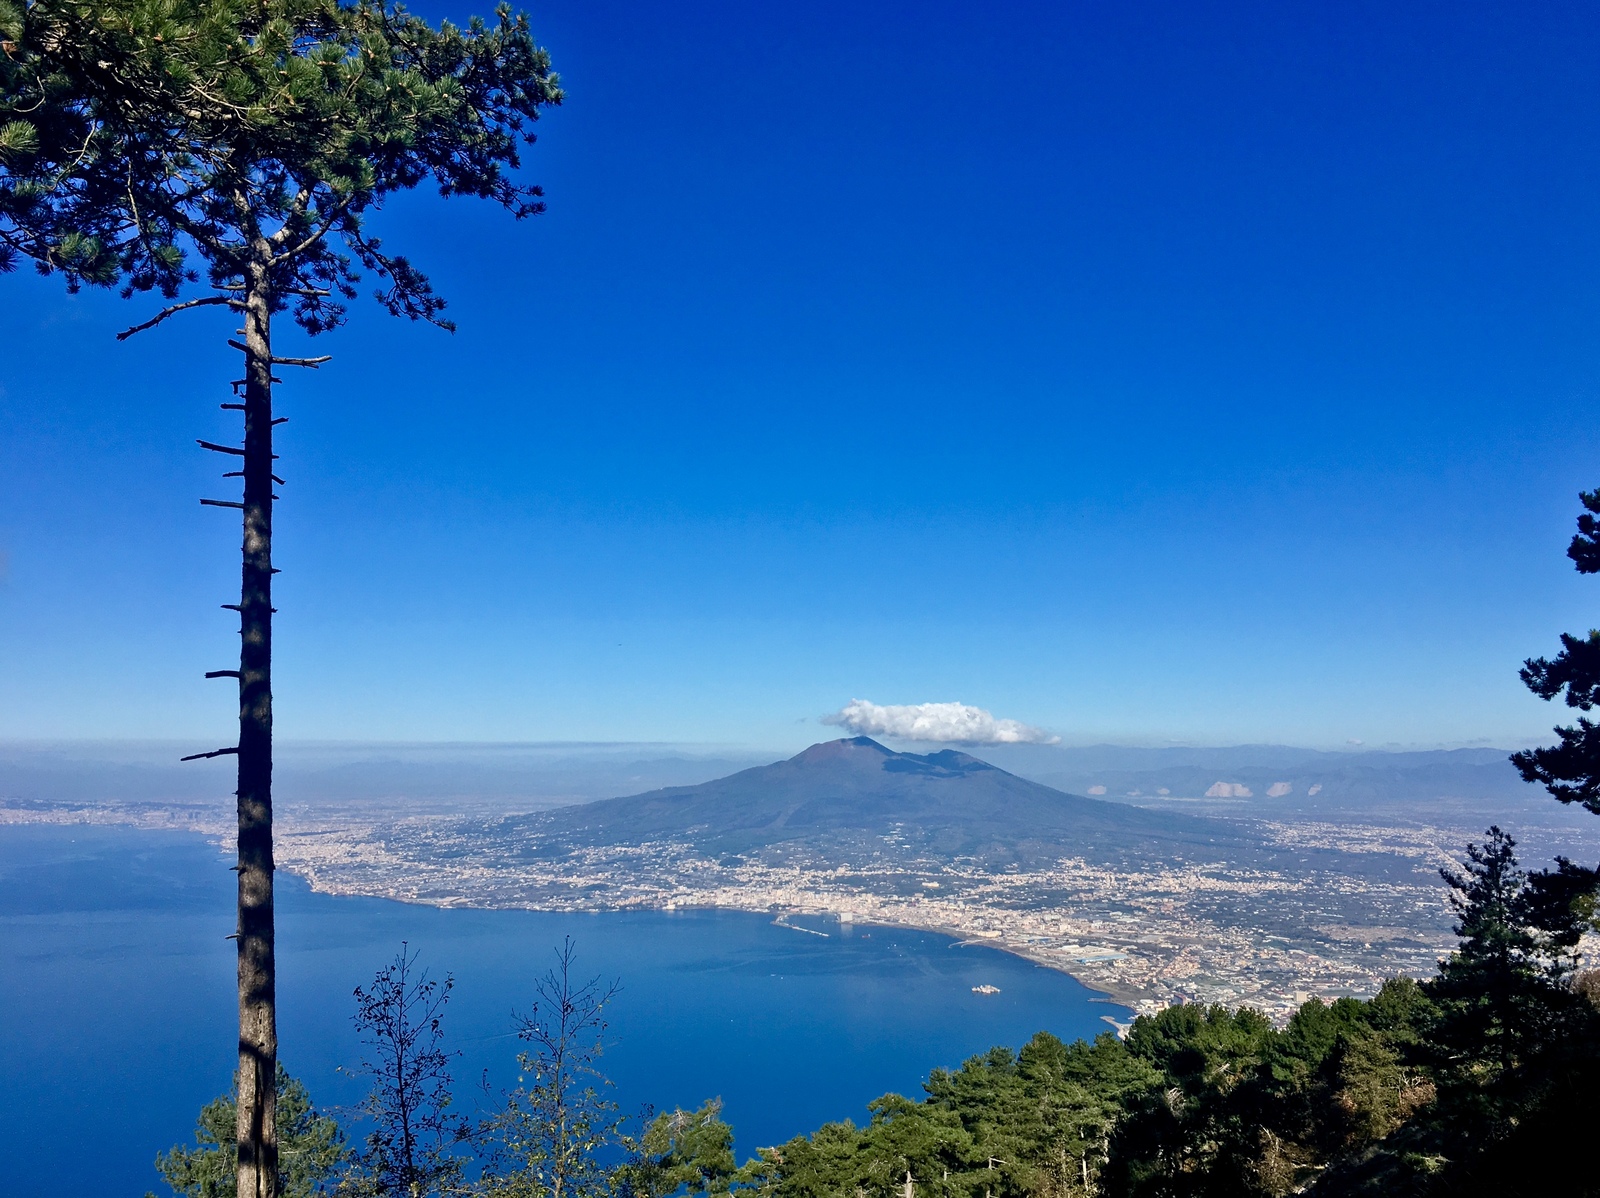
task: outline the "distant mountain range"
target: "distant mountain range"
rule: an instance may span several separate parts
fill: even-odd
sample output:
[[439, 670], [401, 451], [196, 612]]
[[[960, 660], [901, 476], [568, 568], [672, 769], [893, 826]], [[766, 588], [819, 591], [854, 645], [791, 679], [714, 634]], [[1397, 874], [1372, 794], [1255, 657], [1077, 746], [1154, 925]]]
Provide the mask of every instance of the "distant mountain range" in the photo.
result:
[[[769, 760], [771, 755], [747, 750], [713, 750], [667, 744], [624, 743], [327, 743], [286, 741], [275, 746], [274, 797], [281, 804], [354, 810], [377, 801], [391, 809], [403, 804], [408, 811], [473, 810], [523, 811], [604, 798], [654, 787], [698, 782]], [[234, 771], [231, 757], [180, 764], [180, 758], [200, 748], [193, 740], [144, 742], [0, 742], [0, 801], [52, 804], [183, 806], [223, 805], [231, 809]]]
[[1315, 812], [1381, 814], [1390, 818], [1427, 818], [1448, 812], [1475, 813], [1547, 808], [1552, 804], [1542, 790], [1524, 783], [1509, 762], [1509, 750], [1493, 748], [1417, 751], [1352, 750], [1324, 751], [1265, 745], [1218, 748], [1094, 746], [1075, 748], [1004, 746], [983, 750], [987, 758], [1031, 779], [1068, 791], [1145, 804], [1166, 799], [1201, 799], [1214, 812], [1270, 818]]
[[[1415, 820], [1477, 823], [1515, 814], [1561, 823], [1562, 814], [1541, 790], [1523, 783], [1508, 763], [1506, 748], [1415, 751], [1357, 749], [1330, 752], [1271, 745], [1176, 747], [1006, 745], [976, 749], [983, 763], [1058, 792], [1122, 803], [1237, 817]], [[288, 805], [356, 810], [377, 800], [388, 810], [525, 812], [663, 787], [692, 787], [773, 759], [747, 749], [641, 744], [325, 744], [288, 742], [279, 746], [275, 772], [277, 799]], [[179, 764], [178, 758], [197, 749], [196, 743], [0, 743], [0, 802], [231, 806], [231, 759]], [[897, 756], [938, 761], [979, 758], [949, 751]]]

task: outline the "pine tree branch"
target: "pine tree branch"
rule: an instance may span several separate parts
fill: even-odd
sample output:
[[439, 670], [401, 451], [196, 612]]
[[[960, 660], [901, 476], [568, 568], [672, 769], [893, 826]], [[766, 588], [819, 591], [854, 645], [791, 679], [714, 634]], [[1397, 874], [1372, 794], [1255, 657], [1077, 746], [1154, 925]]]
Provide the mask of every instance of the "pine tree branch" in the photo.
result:
[[115, 335], [118, 341], [123, 341], [138, 333], [153, 327], [182, 311], [203, 306], [227, 305], [236, 309], [243, 309], [243, 303], [228, 296], [208, 296], [170, 306], [146, 321]]
[[277, 232], [269, 240], [275, 249], [280, 248], [287, 240], [296, 222], [304, 218], [313, 192], [312, 188], [302, 186], [291, 203], [289, 211], [284, 223]]
[[292, 260], [321, 241], [333, 226], [335, 222], [345, 214], [356, 199], [359, 193], [352, 190], [345, 198], [338, 202], [321, 223], [319, 228], [295, 246], [276, 255], [272, 261], [276, 264]]

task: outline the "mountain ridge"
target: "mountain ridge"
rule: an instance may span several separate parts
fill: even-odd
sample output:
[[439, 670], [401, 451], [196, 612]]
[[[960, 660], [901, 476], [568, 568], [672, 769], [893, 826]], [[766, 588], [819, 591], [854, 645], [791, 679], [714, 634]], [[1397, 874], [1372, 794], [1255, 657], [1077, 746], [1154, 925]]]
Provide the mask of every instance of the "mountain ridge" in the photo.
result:
[[1011, 773], [955, 748], [924, 754], [896, 752], [865, 736], [817, 743], [790, 758], [696, 785], [677, 786], [555, 809], [519, 820], [551, 841], [573, 845], [632, 844], [671, 839], [686, 840], [712, 852], [736, 852], [799, 841], [837, 841], [892, 836], [942, 855], [1009, 856], [1118, 855], [1155, 841], [1168, 849], [1260, 843], [1240, 825], [1073, 795]]

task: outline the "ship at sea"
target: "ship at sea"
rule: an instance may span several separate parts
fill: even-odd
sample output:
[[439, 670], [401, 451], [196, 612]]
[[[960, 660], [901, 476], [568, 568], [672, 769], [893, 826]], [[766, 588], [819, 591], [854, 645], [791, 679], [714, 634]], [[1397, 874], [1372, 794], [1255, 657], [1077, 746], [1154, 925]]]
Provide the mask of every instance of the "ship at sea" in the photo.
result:
[[990, 984], [983, 984], [971, 988], [973, 993], [984, 995], [991, 995], [1001, 993], [1000, 988]]

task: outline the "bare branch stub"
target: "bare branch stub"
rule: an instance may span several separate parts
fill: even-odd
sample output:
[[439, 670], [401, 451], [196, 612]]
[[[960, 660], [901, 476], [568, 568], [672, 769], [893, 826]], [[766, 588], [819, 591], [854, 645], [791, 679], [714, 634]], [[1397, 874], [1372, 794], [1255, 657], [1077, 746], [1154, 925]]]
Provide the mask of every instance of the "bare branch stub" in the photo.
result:
[[196, 443], [202, 447], [210, 451], [234, 455], [243, 457], [246, 452], [240, 448], [222, 446], [203, 440], [197, 439]]
[[[332, 360], [332, 355], [321, 355], [323, 356], [305, 358], [272, 356], [270, 360], [273, 365], [286, 365], [313, 368]], [[243, 343], [230, 339], [227, 343], [231, 348], [248, 353], [248, 347]], [[281, 379], [274, 379], [275, 382], [281, 382]]]
[[200, 501], [201, 505], [238, 509], [243, 510], [244, 504], [240, 502], [206, 499], [202, 498]]
[[238, 755], [238, 747], [226, 747], [209, 752], [195, 754], [182, 757], [180, 761], [188, 761], [212, 758], [229, 755]]

